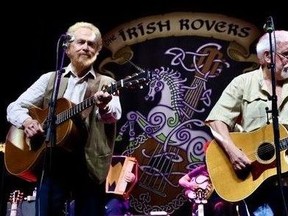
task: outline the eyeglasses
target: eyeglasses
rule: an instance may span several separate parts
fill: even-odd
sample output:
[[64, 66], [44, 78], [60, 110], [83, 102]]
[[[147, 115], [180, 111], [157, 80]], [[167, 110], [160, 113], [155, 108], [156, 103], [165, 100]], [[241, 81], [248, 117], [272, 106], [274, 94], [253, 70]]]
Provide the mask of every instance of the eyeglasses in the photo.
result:
[[276, 52], [276, 54], [282, 58], [286, 59], [287, 61], [288, 59], [288, 53], [287, 52], [283, 53]]

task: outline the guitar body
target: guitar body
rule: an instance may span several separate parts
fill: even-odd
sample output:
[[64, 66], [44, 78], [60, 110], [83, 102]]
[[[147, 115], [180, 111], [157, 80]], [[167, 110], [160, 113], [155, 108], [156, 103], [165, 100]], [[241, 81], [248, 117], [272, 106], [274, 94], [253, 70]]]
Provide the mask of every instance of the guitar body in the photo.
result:
[[[43, 154], [46, 147], [50, 147], [49, 142], [46, 146], [45, 138], [41, 137], [33, 141], [25, 137], [24, 131], [12, 125], [10, 128], [6, 137], [4, 159], [6, 168], [8, 172], [25, 180], [31, 182], [35, 182], [37, 179], [35, 173], [38, 164], [41, 159]], [[72, 149], [74, 144], [76, 144], [81, 139], [79, 135], [82, 134], [78, 132], [78, 128], [71, 119], [66, 120], [68, 121], [64, 121], [60, 124], [56, 126], [56, 147], [61, 147], [68, 151]], [[48, 113], [49, 109], [41, 109], [34, 107], [29, 110], [29, 114], [35, 119], [42, 123], [46, 120]], [[71, 102], [63, 98], [57, 99], [56, 114], [58, 114], [72, 106]]]
[[[252, 161], [251, 169], [244, 178], [239, 176], [235, 173], [230, 161], [225, 153], [214, 139], [209, 145], [206, 152], [206, 161], [208, 172], [215, 190], [219, 196], [225, 200], [232, 202], [236, 202], [245, 199], [250, 195], [267, 179], [277, 174], [276, 165], [276, 158], [274, 140], [273, 125], [271, 124], [252, 132], [246, 133], [239, 133], [237, 132], [231, 133], [232, 140], [234, 141], [235, 145], [239, 147]], [[280, 135], [280, 146], [281, 168], [281, 173], [284, 173], [288, 171], [288, 154], [287, 150], [288, 142], [288, 135], [287, 131], [283, 125], [280, 125], [279, 129]]]

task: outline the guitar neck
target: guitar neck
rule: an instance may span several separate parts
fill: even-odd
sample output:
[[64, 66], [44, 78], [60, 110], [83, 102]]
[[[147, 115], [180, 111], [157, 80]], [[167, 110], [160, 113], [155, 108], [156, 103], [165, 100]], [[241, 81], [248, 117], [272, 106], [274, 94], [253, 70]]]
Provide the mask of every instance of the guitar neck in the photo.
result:
[[12, 203], [11, 206], [10, 215], [8, 216], [17, 216], [18, 206], [18, 204], [16, 203]]
[[[58, 114], [57, 117], [56, 123], [57, 125], [69, 119], [83, 111], [88, 108], [92, 106], [96, 103], [94, 96], [92, 96], [85, 99], [80, 103], [76, 105], [71, 107], [71, 108], [64, 111]], [[123, 80], [120, 80], [119, 82], [113, 83], [109, 86], [104, 89], [104, 91], [109, 92], [107, 93], [112, 94], [118, 90], [123, 87]]]
[[10, 214], [9, 216], [17, 216], [18, 209], [21, 202], [22, 202], [23, 196], [23, 192], [20, 192], [20, 190], [15, 190], [10, 196], [11, 205]]
[[280, 151], [282, 151], [288, 149], [288, 136], [287, 138], [281, 139], [279, 145], [280, 143]]
[[57, 117], [56, 124], [58, 125], [67, 120], [78, 114], [84, 110], [95, 104], [95, 100], [94, 96], [92, 96], [90, 97], [85, 99], [85, 100], [78, 104], [58, 114]]
[[[144, 83], [148, 81], [149, 81], [149, 74], [145, 75], [147, 76], [142, 78], [137, 78], [139, 75], [147, 72], [142, 72], [140, 73], [136, 73], [131, 76], [129, 76], [114, 83], [112, 83], [104, 88], [103, 87], [103, 91], [107, 92], [110, 94], [112, 94], [125, 87], [127, 88]], [[69, 119], [78, 114], [84, 110], [92, 106], [96, 103], [94, 96], [92, 96], [85, 99], [85, 100], [78, 104], [58, 114], [57, 117], [56, 123], [57, 125]]]

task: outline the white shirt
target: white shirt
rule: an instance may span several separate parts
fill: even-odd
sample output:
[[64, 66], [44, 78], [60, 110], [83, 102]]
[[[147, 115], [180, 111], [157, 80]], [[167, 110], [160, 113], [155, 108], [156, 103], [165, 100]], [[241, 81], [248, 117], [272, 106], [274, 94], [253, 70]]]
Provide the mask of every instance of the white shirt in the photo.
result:
[[[40, 76], [40, 78], [33, 83], [28, 89], [19, 96], [17, 100], [9, 104], [7, 108], [7, 120], [18, 128], [22, 127], [23, 123], [29, 117], [29, 109], [31, 106], [42, 107], [44, 97], [45, 93], [50, 77], [53, 72], [49, 72]], [[68, 80], [67, 88], [64, 93], [63, 97], [69, 100], [75, 104], [77, 104], [83, 101], [88, 84], [86, 80], [87, 80], [87, 76], [92, 76], [96, 79], [96, 74], [93, 68], [83, 77], [80, 78], [71, 72], [71, 64], [65, 70], [64, 75], [71, 73]], [[101, 116], [100, 115], [97, 108], [96, 110], [98, 119], [104, 121], [104, 123], [111, 123], [116, 121], [120, 119], [122, 113], [120, 103], [119, 96], [112, 95], [112, 99], [107, 106], [109, 107], [108, 112]]]

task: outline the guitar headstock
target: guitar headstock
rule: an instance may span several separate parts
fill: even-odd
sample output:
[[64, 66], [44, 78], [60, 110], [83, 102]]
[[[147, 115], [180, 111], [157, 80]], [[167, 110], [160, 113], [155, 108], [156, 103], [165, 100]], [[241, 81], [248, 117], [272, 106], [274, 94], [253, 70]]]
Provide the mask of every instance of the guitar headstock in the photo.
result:
[[130, 76], [127, 76], [127, 77], [123, 79], [126, 88], [134, 88], [138, 87], [143, 88], [143, 86], [148, 84], [150, 82], [151, 78], [151, 72], [149, 71], [145, 71], [143, 70], [139, 73], [135, 73]]
[[19, 191], [21, 190], [16, 190], [14, 191], [10, 194], [10, 196], [9, 201], [13, 204], [18, 204], [22, 202], [23, 200], [23, 192]]
[[143, 88], [143, 86], [148, 84], [151, 79], [151, 72], [142, 70], [141, 72], [132, 74], [132, 75], [118, 81], [106, 87], [106, 91], [111, 94], [122, 88]]
[[19, 215], [19, 212], [18, 212], [20, 204], [22, 203], [23, 199], [23, 192], [20, 191], [20, 190], [16, 190], [10, 194], [10, 198], [9, 200], [11, 203], [10, 216], [15, 216]]
[[5, 152], [5, 143], [0, 143], [0, 152], [6, 153]]

